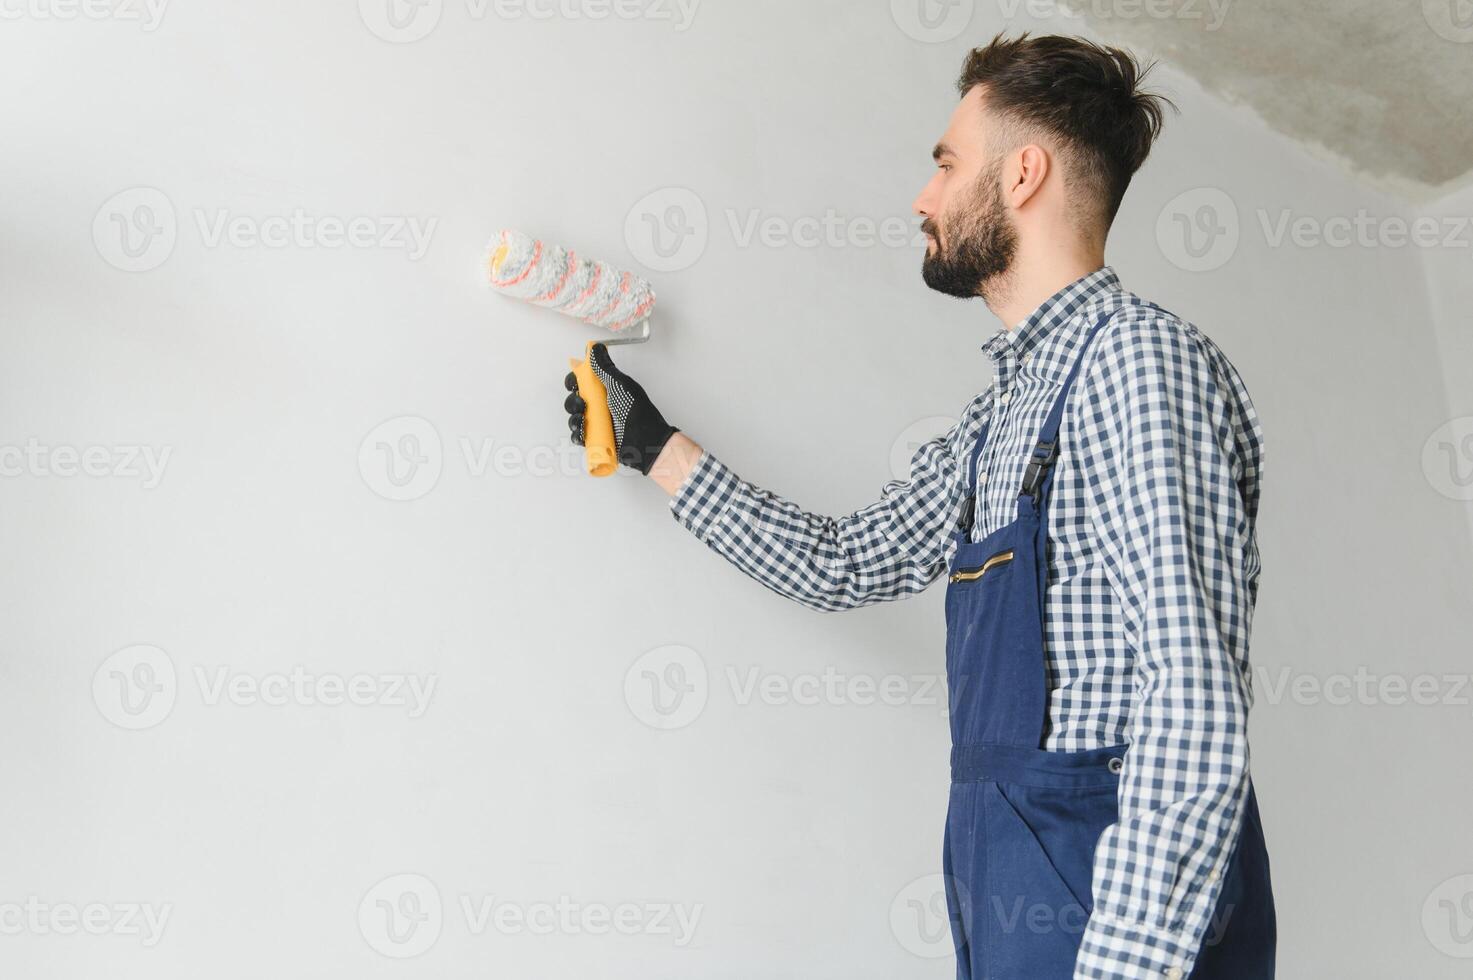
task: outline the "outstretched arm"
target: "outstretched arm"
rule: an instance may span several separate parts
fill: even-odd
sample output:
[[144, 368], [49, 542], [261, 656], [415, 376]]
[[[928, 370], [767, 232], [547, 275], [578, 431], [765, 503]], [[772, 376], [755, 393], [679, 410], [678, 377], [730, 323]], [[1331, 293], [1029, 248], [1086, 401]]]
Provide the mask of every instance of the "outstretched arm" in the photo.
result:
[[960, 504], [955, 447], [960, 438], [961, 422], [949, 432], [923, 444], [913, 456], [909, 480], [886, 483], [880, 500], [844, 517], [834, 518], [807, 512], [794, 503], [742, 480], [714, 456], [691, 442], [671, 451], [681, 460], [671, 470], [685, 473], [670, 499], [671, 515], [711, 549], [765, 587], [819, 611], [837, 611], [904, 597], [922, 591], [944, 571], [951, 529], [955, 526]]
[[[981, 414], [992, 401], [984, 394], [972, 402], [962, 420], [945, 433], [921, 445], [912, 456], [909, 479], [892, 481], [882, 487], [881, 499], [845, 517], [833, 518], [806, 512], [797, 505], [744, 481], [682, 432], [670, 430], [644, 472], [669, 494], [671, 515], [712, 550], [765, 587], [816, 610], [835, 611], [903, 597], [923, 590], [943, 571], [963, 494], [959, 462], [981, 426]], [[665, 433], [667, 427], [640, 386], [617, 369], [595, 345], [595, 366], [609, 392], [610, 409], [629, 412], [630, 422], [615, 419], [616, 431], [650, 445], [651, 437], [632, 435], [641, 430]], [[581, 424], [576, 393], [568, 398], [571, 430], [577, 440]]]

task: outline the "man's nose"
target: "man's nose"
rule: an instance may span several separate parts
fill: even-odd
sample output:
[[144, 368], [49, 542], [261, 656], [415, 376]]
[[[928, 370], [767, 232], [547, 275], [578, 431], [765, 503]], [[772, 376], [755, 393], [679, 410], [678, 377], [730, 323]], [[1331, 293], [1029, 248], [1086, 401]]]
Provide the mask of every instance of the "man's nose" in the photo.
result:
[[912, 204], [913, 213], [928, 218], [934, 216], [936, 212], [935, 203], [935, 188], [939, 174], [930, 179]]

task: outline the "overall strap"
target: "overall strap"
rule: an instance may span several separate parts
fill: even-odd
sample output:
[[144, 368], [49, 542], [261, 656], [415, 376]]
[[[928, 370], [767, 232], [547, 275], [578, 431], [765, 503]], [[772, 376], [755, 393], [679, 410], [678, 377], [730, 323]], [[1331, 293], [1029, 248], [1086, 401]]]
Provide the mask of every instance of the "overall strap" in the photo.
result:
[[963, 510], [958, 522], [957, 532], [963, 542], [969, 537], [975, 518], [975, 511], [977, 480], [981, 451], [984, 447], [990, 426], [990, 419], [983, 424], [973, 445], [967, 469], [967, 493], [964, 499]]
[[1093, 339], [1113, 317], [1127, 306], [1148, 306], [1160, 310], [1155, 305], [1131, 299], [1124, 306], [1102, 313], [1080, 345], [1080, 349], [1042, 426], [1025, 472], [1019, 496], [1019, 512], [1029, 508], [1042, 510], [1047, 493], [1051, 486], [1050, 475], [1058, 454], [1058, 438], [1067, 399]]

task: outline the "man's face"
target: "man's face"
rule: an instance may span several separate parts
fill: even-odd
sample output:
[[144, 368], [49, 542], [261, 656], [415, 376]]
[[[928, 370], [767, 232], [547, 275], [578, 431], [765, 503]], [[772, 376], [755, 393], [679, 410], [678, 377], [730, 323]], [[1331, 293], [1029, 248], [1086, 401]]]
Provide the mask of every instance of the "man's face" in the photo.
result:
[[1009, 269], [1017, 247], [1017, 233], [1001, 194], [1002, 156], [992, 159], [988, 136], [995, 125], [986, 112], [981, 87], [975, 87], [960, 101], [934, 154], [937, 170], [913, 205], [915, 212], [926, 217], [921, 229], [929, 237], [922, 275], [928, 286], [949, 295], [967, 298], [985, 294]]

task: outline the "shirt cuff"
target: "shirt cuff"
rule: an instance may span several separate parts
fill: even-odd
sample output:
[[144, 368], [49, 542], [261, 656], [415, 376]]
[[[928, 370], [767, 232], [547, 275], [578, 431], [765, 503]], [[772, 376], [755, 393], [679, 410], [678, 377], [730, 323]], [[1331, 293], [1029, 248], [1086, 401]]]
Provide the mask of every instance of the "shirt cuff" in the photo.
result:
[[1075, 980], [1183, 980], [1190, 975], [1198, 952], [1183, 934], [1159, 929], [1142, 923], [1130, 923], [1106, 917], [1097, 910], [1089, 918], [1083, 935], [1075, 972]]
[[719, 525], [739, 486], [739, 478], [708, 452], [704, 452], [671, 498], [669, 505], [672, 516], [703, 543]]

